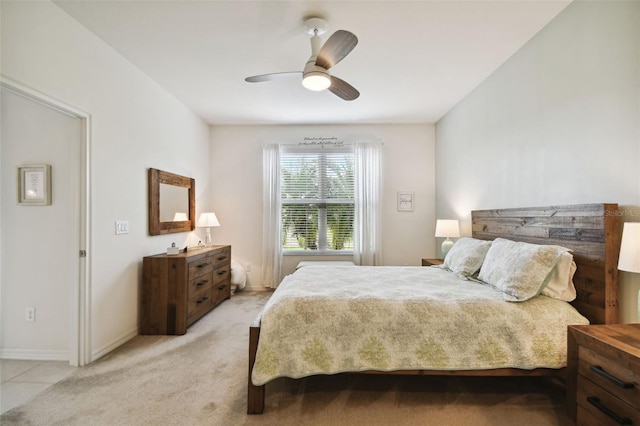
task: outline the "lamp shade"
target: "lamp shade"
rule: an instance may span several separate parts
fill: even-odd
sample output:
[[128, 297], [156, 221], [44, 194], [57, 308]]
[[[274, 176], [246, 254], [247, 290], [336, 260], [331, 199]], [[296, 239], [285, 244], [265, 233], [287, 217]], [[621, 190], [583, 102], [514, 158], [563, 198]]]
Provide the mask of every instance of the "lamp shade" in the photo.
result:
[[188, 221], [189, 219], [187, 215], [187, 213], [181, 212], [176, 212], [173, 219], [174, 222], [184, 221]]
[[198, 227], [215, 227], [220, 226], [220, 224], [214, 212], [209, 212], [207, 213], [202, 213], [199, 218], [197, 224]]
[[624, 224], [623, 229], [618, 268], [620, 270], [631, 272], [640, 273], [640, 222], [628, 222]]
[[449, 238], [454, 237], [460, 237], [459, 224], [458, 220], [437, 220], [435, 234], [436, 237], [445, 237]]

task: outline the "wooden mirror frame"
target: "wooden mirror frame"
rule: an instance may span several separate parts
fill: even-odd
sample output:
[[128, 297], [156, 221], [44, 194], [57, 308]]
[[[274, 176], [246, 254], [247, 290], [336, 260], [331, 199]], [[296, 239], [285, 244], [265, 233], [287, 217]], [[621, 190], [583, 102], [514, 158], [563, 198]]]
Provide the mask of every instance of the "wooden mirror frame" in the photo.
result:
[[[159, 235], [172, 233], [189, 232], [195, 230], [195, 179], [182, 176], [150, 167], [148, 171], [149, 229], [149, 235]], [[164, 184], [181, 187], [188, 189], [188, 195], [189, 209], [188, 216], [189, 220], [176, 222], [160, 222], [160, 184]]]

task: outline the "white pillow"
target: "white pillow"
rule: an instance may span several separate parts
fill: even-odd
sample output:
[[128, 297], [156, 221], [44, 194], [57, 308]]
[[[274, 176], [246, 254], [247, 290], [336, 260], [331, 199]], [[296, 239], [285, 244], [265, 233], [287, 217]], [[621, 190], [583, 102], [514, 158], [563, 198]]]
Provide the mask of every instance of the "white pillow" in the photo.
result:
[[486, 255], [492, 243], [491, 241], [480, 240], [468, 237], [463, 237], [458, 240], [448, 252], [443, 263], [446, 268], [455, 273], [464, 277], [471, 277], [479, 271]]
[[573, 259], [573, 255], [569, 252], [565, 252], [561, 256], [558, 262], [554, 268], [548, 283], [542, 290], [542, 294], [546, 296], [569, 302], [573, 301], [576, 297], [576, 290], [573, 281], [573, 277], [577, 268]]
[[547, 284], [553, 270], [562, 254], [570, 250], [561, 246], [549, 245], [539, 245], [513, 241], [497, 237], [493, 242], [486, 256], [478, 277], [482, 281], [494, 287], [503, 293], [503, 298], [508, 301], [525, 301], [540, 294], [543, 287]]

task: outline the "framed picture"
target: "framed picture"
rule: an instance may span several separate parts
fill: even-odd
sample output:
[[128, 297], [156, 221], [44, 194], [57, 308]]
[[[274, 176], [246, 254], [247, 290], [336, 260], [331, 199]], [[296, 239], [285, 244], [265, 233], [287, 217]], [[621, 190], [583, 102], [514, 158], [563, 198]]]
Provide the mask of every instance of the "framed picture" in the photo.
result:
[[397, 211], [414, 211], [414, 192], [400, 191], [397, 194]]
[[51, 165], [29, 165], [27, 166], [18, 167], [18, 204], [31, 205], [51, 205]]

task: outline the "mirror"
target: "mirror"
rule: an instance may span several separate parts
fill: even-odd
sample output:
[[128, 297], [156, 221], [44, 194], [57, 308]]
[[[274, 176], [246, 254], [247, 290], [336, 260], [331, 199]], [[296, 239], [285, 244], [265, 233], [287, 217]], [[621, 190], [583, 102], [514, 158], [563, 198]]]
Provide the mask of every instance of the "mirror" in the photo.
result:
[[194, 179], [151, 168], [148, 172], [149, 210], [149, 235], [157, 235], [191, 231], [195, 229], [195, 183]]
[[160, 217], [160, 222], [184, 221], [188, 220], [188, 213], [187, 215], [189, 204], [188, 195], [189, 191], [188, 188], [170, 185], [165, 183], [160, 183], [160, 203], [159, 207]]

